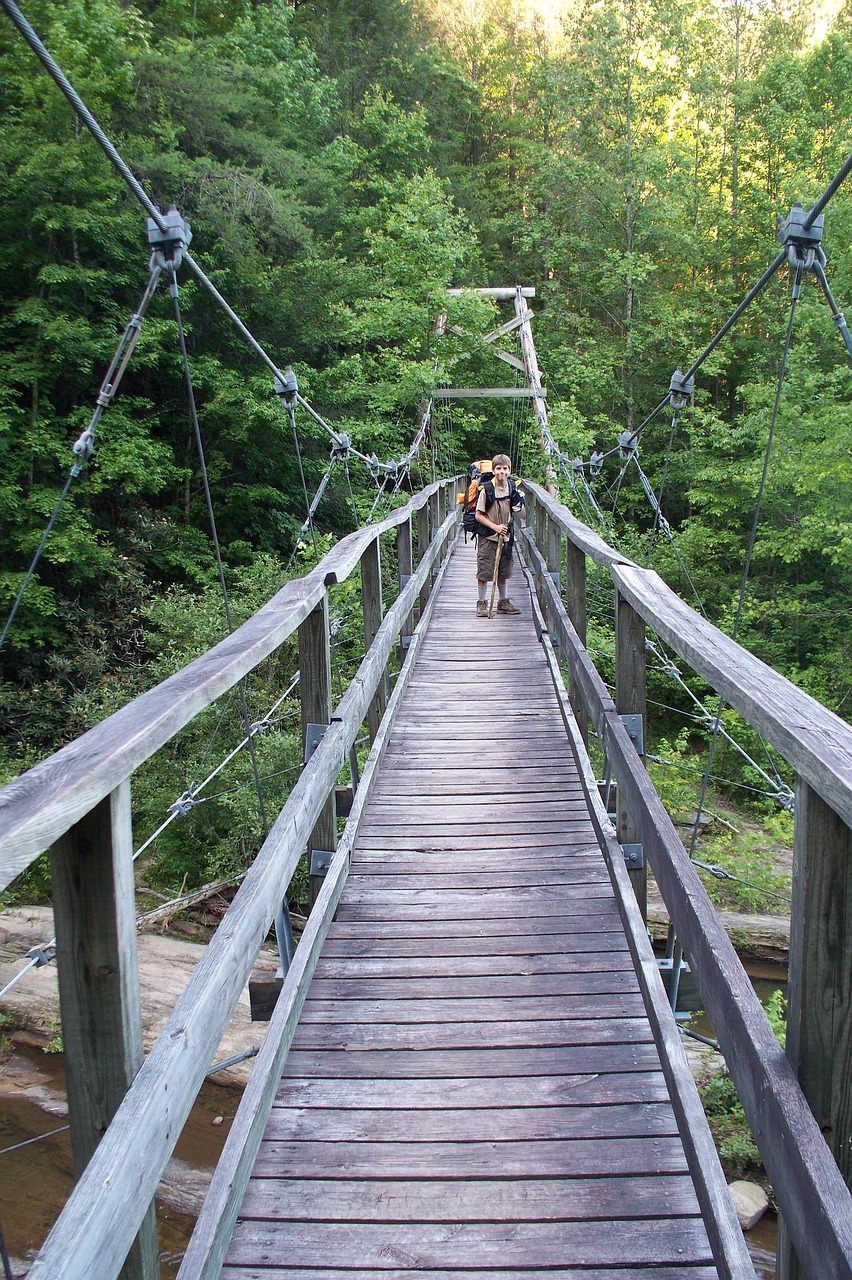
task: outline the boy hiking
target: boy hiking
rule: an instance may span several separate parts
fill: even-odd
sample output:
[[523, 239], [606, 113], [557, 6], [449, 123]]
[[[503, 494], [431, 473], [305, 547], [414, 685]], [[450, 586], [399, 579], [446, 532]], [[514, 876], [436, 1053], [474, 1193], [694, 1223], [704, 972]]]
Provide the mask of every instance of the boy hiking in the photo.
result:
[[[513, 571], [513, 512], [519, 509], [524, 512], [523, 497], [511, 479], [511, 459], [502, 453], [494, 457], [491, 463], [493, 478], [481, 484], [476, 505], [475, 517], [477, 522], [477, 574], [478, 596], [476, 607], [476, 617], [489, 617], [487, 592], [496, 570], [499, 601], [496, 612], [517, 615], [522, 611], [508, 598], [508, 581]], [[499, 564], [497, 560], [498, 547], [500, 551]]]

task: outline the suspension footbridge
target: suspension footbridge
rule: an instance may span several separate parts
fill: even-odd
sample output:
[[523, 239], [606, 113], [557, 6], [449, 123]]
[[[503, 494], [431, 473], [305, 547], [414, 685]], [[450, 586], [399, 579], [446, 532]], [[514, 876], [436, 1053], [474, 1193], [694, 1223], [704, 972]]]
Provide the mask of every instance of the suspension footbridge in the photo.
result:
[[[852, 818], [852, 730], [681, 603], [657, 576], [620, 556], [538, 485], [527, 485], [533, 519], [520, 540], [525, 563], [520, 616], [475, 617], [472, 550], [459, 539], [454, 483], [436, 482], [378, 525], [350, 536], [222, 643], [0, 792], [0, 863], [5, 883], [51, 845], [61, 996], [78, 1185], [30, 1271], [34, 1278], [157, 1274], [151, 1198], [303, 850], [313, 851], [320, 892], [280, 990], [256, 1064], [179, 1275], [214, 1276], [512, 1275], [733, 1277], [753, 1274], [643, 923], [641, 883], [650, 863], [740, 1093], [779, 1202], [788, 1266], [812, 1277], [852, 1275], [852, 1217], [843, 1164], [848, 1158], [847, 987], [838, 947], [849, 914], [842, 894]], [[138, 1020], [129, 779], [139, 764], [292, 634], [299, 634], [303, 722], [313, 753], [172, 1015], [143, 1063]], [[789, 1053], [783, 1053], [642, 765], [634, 723], [643, 695], [646, 624], [756, 724], [797, 770], [799, 877], [795, 890]], [[328, 585], [359, 573], [368, 654], [342, 699], [332, 707]], [[580, 639], [587, 556], [615, 580], [618, 683], [614, 702]], [[373, 744], [342, 832], [334, 818], [336, 781], [365, 722]], [[609, 814], [584, 747], [582, 725], [600, 741], [619, 799]], [[396, 600], [386, 606], [378, 564], [392, 551], [403, 570]], [[399, 648], [406, 657], [390, 689], [388, 661]], [[463, 714], [475, 682], [477, 715]]]

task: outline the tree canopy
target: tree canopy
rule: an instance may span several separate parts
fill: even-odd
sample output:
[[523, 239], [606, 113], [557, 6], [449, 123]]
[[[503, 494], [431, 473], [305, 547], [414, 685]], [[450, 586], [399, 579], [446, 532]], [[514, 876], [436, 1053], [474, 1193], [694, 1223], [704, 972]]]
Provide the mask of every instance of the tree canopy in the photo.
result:
[[[636, 465], [625, 466], [615, 444], [665, 396], [673, 371], [698, 355], [778, 251], [777, 222], [799, 200], [807, 209], [845, 161], [852, 96], [852, 12], [844, 2], [822, 12], [801, 0], [574, 0], [548, 5], [496, 0], [29, 0], [26, 14], [153, 199], [190, 219], [194, 254], [246, 324], [331, 425], [366, 454], [400, 457], [412, 442], [418, 410], [437, 381], [494, 383], [493, 360], [481, 337], [496, 325], [495, 307], [469, 294], [448, 301], [448, 286], [535, 284], [535, 329], [555, 437], [567, 457], [606, 453], [602, 474], [586, 473], [608, 536], [654, 567], [723, 626], [730, 626], [754, 518], [790, 308], [791, 272], [783, 268], [699, 370], [694, 396], [674, 426], [663, 412], [641, 434], [638, 459], [672, 530], [661, 534]], [[151, 303], [120, 390], [98, 426], [94, 457], [71, 487], [0, 655], [3, 770], [9, 776], [85, 728], [162, 672], [163, 639], [180, 605], [206, 617], [217, 574], [171, 299], [162, 286]], [[74, 441], [90, 420], [106, 368], [147, 284], [149, 249], [142, 210], [16, 32], [0, 23], [0, 161], [0, 439], [1, 613], [5, 619], [68, 475]], [[852, 664], [848, 635], [852, 576], [852, 367], [815, 278], [806, 276], [780, 401], [739, 636], [745, 644], [842, 713], [849, 714]], [[180, 303], [226, 578], [251, 601], [295, 555], [306, 504], [328, 467], [329, 435], [302, 414], [298, 454], [268, 372], [192, 275], [180, 274]], [[532, 427], [504, 406], [467, 408], [439, 420], [441, 466], [459, 465], [514, 438], [524, 474], [544, 474]], [[841, 309], [852, 300], [852, 195], [842, 186], [825, 210], [826, 273]], [[319, 533], [340, 534], [371, 506], [376, 484], [353, 468], [353, 493], [335, 482], [317, 511]], [[600, 519], [585, 490], [562, 477], [563, 496], [586, 521]], [[195, 628], [174, 661], [214, 637]], [[448, 337], [436, 338], [435, 318], [450, 309]]]

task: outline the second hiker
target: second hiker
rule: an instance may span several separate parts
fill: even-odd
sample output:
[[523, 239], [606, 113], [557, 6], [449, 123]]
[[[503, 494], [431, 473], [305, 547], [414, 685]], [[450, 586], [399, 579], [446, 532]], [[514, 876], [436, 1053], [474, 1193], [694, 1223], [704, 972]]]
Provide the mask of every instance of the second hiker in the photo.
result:
[[511, 460], [505, 453], [494, 456], [491, 464], [492, 478], [481, 483], [475, 513], [477, 524], [477, 574], [478, 596], [476, 608], [477, 617], [488, 617], [488, 588], [494, 574], [499, 534], [504, 535], [498, 570], [497, 584], [499, 599], [496, 612], [507, 614], [520, 614], [520, 610], [508, 597], [508, 581], [513, 571], [513, 513], [525, 514], [524, 499], [511, 476]]

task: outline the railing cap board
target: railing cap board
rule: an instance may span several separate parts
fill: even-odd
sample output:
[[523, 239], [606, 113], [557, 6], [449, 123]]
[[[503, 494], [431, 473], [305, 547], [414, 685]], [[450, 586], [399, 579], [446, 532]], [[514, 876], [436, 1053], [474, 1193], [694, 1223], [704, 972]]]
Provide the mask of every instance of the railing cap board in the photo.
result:
[[655, 571], [620, 563], [611, 570], [618, 589], [649, 626], [763, 735], [847, 824], [852, 827], [852, 727], [691, 609], [662, 580]]
[[598, 563], [611, 567], [618, 564], [634, 565], [633, 561], [615, 550], [601, 537], [573, 515], [568, 507], [552, 496], [541, 486], [531, 480], [523, 480], [524, 489], [531, 492], [536, 500], [566, 533], [574, 544]]
[[321, 599], [328, 581], [341, 582], [358, 563], [365, 547], [382, 533], [404, 521], [450, 481], [436, 481], [380, 523], [343, 538], [314, 569], [300, 579], [287, 583], [272, 599], [238, 629], [188, 665], [16, 779], [0, 791], [0, 889], [6, 886], [48, 847], [192, 719], [234, 685], [290, 636]]

